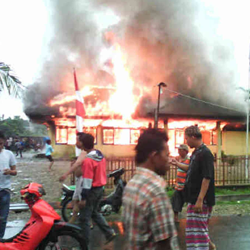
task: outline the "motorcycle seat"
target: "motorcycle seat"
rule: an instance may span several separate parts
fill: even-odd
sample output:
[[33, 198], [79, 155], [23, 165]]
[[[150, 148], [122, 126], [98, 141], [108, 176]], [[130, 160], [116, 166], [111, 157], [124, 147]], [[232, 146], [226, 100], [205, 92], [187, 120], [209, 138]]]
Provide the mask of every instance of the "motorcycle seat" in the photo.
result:
[[112, 172], [109, 174], [108, 173], [108, 178], [115, 177], [113, 178], [118, 178], [122, 175], [123, 175], [125, 171], [124, 168], [122, 168], [117, 170], [116, 170]]
[[74, 191], [74, 190], [70, 188], [70, 187], [65, 184], [63, 184], [62, 190], [68, 195], [73, 195]]

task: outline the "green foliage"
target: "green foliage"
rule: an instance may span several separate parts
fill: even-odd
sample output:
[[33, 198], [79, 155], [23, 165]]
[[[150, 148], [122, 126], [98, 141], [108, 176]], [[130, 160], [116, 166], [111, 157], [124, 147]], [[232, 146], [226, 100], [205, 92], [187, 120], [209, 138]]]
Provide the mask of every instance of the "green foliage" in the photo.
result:
[[6, 137], [25, 136], [47, 136], [47, 129], [45, 125], [38, 124], [34, 124], [28, 121], [23, 119], [18, 116], [17, 116], [13, 118], [15, 119], [8, 118], [3, 120], [0, 120], [0, 131], [2, 131], [5, 135]]
[[168, 197], [171, 198], [173, 195], [175, 191], [175, 189], [171, 187], [167, 187], [166, 189]]
[[242, 200], [240, 201], [216, 201], [216, 205], [249, 205], [250, 203], [250, 201], [248, 200]]
[[7, 89], [9, 94], [11, 95], [12, 94], [17, 97], [20, 97], [20, 94], [22, 90], [23, 85], [22, 85], [20, 80], [13, 75], [9, 66], [1, 62], [0, 63], [0, 91], [1, 91], [6, 88]]
[[250, 194], [250, 187], [238, 187], [224, 188], [220, 188], [216, 187], [215, 190], [216, 195], [235, 195], [246, 194]]
[[223, 163], [227, 163], [231, 166], [236, 165], [234, 164], [238, 164], [239, 158], [238, 160], [238, 156], [230, 155], [226, 155], [223, 150], [221, 154], [222, 156], [222, 161]]

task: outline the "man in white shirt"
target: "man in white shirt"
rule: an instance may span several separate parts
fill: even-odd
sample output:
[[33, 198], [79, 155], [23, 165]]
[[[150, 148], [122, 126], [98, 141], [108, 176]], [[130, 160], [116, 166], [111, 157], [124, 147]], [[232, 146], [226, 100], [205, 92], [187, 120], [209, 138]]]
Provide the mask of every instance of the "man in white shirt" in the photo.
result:
[[15, 176], [17, 174], [16, 167], [16, 160], [12, 152], [8, 150], [4, 149], [5, 139], [5, 138], [4, 134], [0, 131], [0, 237], [1, 239], [4, 235], [5, 230], [8, 216], [9, 213], [10, 197], [11, 179], [10, 181], [11, 176]]

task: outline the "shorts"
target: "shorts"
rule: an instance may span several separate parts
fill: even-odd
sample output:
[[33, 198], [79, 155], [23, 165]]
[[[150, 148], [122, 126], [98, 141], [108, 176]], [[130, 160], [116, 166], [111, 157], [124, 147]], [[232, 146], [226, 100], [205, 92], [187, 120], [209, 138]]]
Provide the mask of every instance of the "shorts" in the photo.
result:
[[171, 200], [172, 205], [174, 212], [181, 212], [184, 204], [185, 202], [184, 190], [175, 190], [175, 191]]
[[53, 162], [54, 161], [51, 155], [46, 156], [46, 158], [51, 162]]
[[81, 187], [82, 183], [83, 178], [81, 177], [76, 177], [76, 187], [73, 195], [72, 200], [81, 201], [81, 198], [82, 186]]

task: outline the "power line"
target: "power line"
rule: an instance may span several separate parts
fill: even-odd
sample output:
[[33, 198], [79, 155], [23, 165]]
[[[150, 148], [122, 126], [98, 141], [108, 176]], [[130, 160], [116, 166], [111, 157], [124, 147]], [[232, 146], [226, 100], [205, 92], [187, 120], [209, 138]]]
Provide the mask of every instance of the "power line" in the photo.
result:
[[183, 94], [179, 92], [171, 90], [167, 88], [165, 88], [165, 90], [170, 92], [173, 93], [177, 94], [190, 99], [200, 102], [211, 105], [213, 106], [222, 108], [227, 109], [231, 111], [235, 111], [241, 113], [243, 113], [239, 110], [235, 109], [224, 106], [209, 102], [196, 98], [192, 97], [188, 95]]

